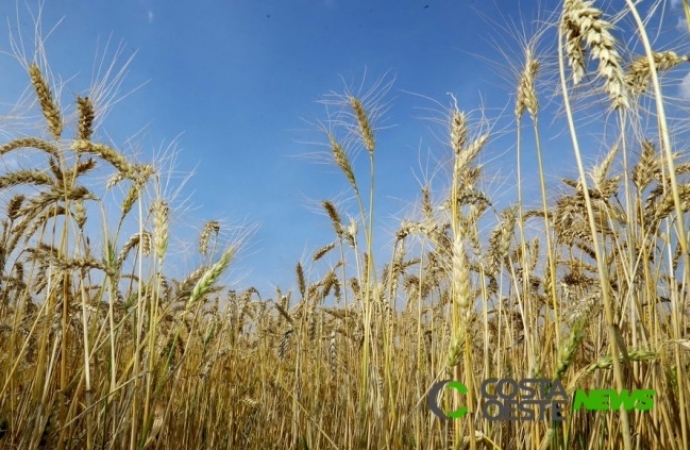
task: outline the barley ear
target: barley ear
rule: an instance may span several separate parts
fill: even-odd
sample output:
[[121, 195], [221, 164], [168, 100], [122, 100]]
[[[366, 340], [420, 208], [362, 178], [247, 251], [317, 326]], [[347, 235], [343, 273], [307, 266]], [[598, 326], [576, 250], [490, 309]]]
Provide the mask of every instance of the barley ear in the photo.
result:
[[156, 200], [153, 205], [154, 227], [154, 248], [159, 261], [162, 260], [167, 249], [168, 239], [168, 230], [169, 208], [166, 202], [162, 200]]
[[591, 1], [573, 0], [565, 0], [561, 27], [566, 40], [566, 51], [573, 74], [573, 84], [577, 85], [584, 77], [586, 68], [585, 53], [589, 49], [593, 57], [598, 60], [598, 75], [604, 79], [604, 88], [612, 103], [613, 109], [624, 108], [629, 106], [626, 94], [624, 75], [620, 61], [620, 57], [616, 47], [616, 41], [609, 31], [613, 25], [604, 19], [602, 10], [594, 7]]
[[93, 124], [95, 116], [93, 105], [88, 97], [77, 97], [77, 101], [79, 113], [78, 134], [78, 139], [90, 140], [93, 133]]
[[341, 145], [337, 141], [333, 135], [329, 133], [328, 135], [331, 145], [331, 149], [336, 163], [340, 168], [346, 176], [351, 185], [356, 193], [358, 190], [353, 170], [351, 165]]
[[200, 254], [205, 256], [208, 251], [208, 245], [211, 235], [214, 234], [217, 236], [220, 231], [220, 225], [218, 221], [212, 220], [206, 223], [200, 235], [199, 250]]
[[539, 62], [535, 59], [531, 49], [527, 48], [525, 52], [525, 65], [519, 81], [517, 93], [516, 108], [515, 113], [518, 118], [521, 118], [525, 110], [529, 112], [533, 119], [536, 117], [539, 105], [535, 87], [535, 82], [538, 70], [540, 66]]
[[369, 120], [368, 116], [363, 105], [360, 100], [354, 97], [350, 97], [350, 103], [357, 119], [362, 140], [366, 149], [368, 150], [370, 154], [374, 152], [375, 146], [375, 141], [373, 132]]
[[[650, 81], [651, 73], [648, 56], [642, 56], [637, 58], [631, 63], [627, 73], [625, 75], [625, 81], [630, 90], [634, 94], [639, 95], [645, 93]], [[655, 67], [658, 72], [669, 70], [684, 62], [690, 62], [689, 56], [680, 56], [671, 50], [664, 52], [654, 52], [653, 56]]]
[[457, 156], [464, 147], [467, 139], [468, 133], [467, 120], [465, 115], [456, 108], [454, 108], [451, 113], [451, 146]]
[[186, 309], [188, 312], [193, 307], [195, 303], [211, 289], [221, 274], [223, 273], [230, 263], [236, 250], [235, 247], [229, 247], [223, 254], [217, 263], [210, 267], [201, 277], [194, 287], [189, 298]]
[[341, 218], [334, 204], [327, 200], [323, 200], [322, 204], [328, 215], [334, 227], [337, 236], [342, 237], [344, 231]]
[[298, 288], [301, 295], [302, 299], [304, 299], [306, 295], [306, 284], [304, 272], [303, 268], [300, 262], [299, 261], [296, 265], [296, 271], [298, 284]]
[[55, 140], [59, 140], [63, 129], [63, 125], [61, 115], [56, 102], [52, 95], [47, 83], [37, 64], [33, 63], [29, 68], [29, 73], [31, 78], [31, 82], [35, 89], [36, 95], [47, 123], [48, 129]]
[[324, 246], [315, 252], [312, 258], [313, 262], [315, 262], [319, 260], [325, 256], [330, 251], [335, 248], [335, 243], [331, 243], [325, 246]]

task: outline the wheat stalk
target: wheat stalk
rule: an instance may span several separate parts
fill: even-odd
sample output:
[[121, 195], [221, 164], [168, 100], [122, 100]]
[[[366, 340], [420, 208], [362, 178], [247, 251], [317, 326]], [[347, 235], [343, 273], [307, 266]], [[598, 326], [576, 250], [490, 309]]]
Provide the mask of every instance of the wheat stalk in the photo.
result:
[[[646, 92], [651, 78], [651, 72], [648, 56], [640, 56], [631, 63], [625, 77], [625, 81], [631, 92], [638, 95]], [[675, 67], [684, 62], [690, 62], [690, 57], [686, 56], [680, 56], [671, 50], [664, 52], [654, 52], [653, 57], [656, 71], [667, 71]]]
[[37, 64], [34, 63], [29, 66], [29, 72], [32, 83], [35, 89], [36, 95], [47, 123], [49, 131], [56, 141], [60, 140], [63, 128], [62, 120], [59, 108], [55, 99], [54, 99], [46, 81]]
[[600, 9], [593, 7], [594, 1], [572, 0], [565, 0], [560, 27], [565, 38], [565, 49], [572, 71], [574, 85], [578, 85], [585, 75], [586, 69], [585, 54], [589, 49], [593, 57], [599, 61], [597, 76], [604, 78], [604, 86], [614, 109], [625, 108], [629, 106], [625, 88], [625, 77], [621, 66], [619, 53], [616, 48], [616, 41], [610, 32], [612, 24], [603, 19], [603, 13]]

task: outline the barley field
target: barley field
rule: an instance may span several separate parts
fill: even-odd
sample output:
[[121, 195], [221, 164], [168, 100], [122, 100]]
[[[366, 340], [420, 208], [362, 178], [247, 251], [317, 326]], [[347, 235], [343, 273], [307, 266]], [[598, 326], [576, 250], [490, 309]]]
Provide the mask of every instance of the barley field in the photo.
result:
[[[164, 168], [131, 157], [99, 134], [100, 112], [91, 97], [78, 96], [59, 103], [47, 54], [40, 48], [35, 58], [19, 57], [29, 90], [31, 134], [1, 126], [0, 157], [29, 152], [33, 166], [0, 172], [0, 448], [5, 449], [661, 449], [690, 450], [690, 251], [689, 246], [690, 162], [686, 132], [688, 108], [668, 93], [674, 70], [690, 61], [682, 48], [657, 48], [647, 26], [664, 2], [643, 15], [636, 1], [617, 2], [615, 15], [599, 1], [564, 0], [540, 32], [523, 40], [523, 54], [515, 56], [510, 116], [518, 202], [499, 207], [490, 196], [481, 155], [493, 132], [459, 97], [444, 103], [449, 182], [446, 190], [422, 188], [414, 215], [396, 224], [394, 235], [386, 238], [373, 234], [375, 176], [379, 143], [370, 100], [346, 93], [336, 98], [343, 110], [335, 127], [323, 127], [323, 139], [355, 202], [354, 214], [345, 214], [336, 200], [322, 200], [320, 207], [332, 226], [332, 241], [286, 270], [295, 273], [292, 288], [268, 293], [249, 285], [241, 289], [224, 287], [222, 278], [249, 236], [227, 242], [220, 221], [208, 220], [196, 242], [200, 266], [183, 277], [171, 276], [170, 200], [163, 193]], [[485, 379], [558, 380], [569, 399], [579, 391], [610, 389], [609, 394], [590, 399], [595, 410], [566, 407], [561, 421], [545, 406], [543, 420], [492, 420], [482, 413]], [[540, 114], [546, 94], [556, 105], [571, 147], [551, 149], [541, 130], [552, 118]], [[521, 161], [528, 152], [539, 160], [539, 193], [536, 209], [523, 199]], [[562, 178], [543, 169], [543, 153], [572, 152], [577, 163], [577, 179]], [[607, 144], [595, 164], [587, 164], [582, 155], [584, 121], [600, 130]], [[654, 391], [649, 409], [613, 400], [618, 392]], [[457, 380], [467, 391], [430, 396], [432, 387], [445, 380]], [[435, 400], [443, 412], [467, 408], [465, 416], [445, 421], [429, 408]], [[613, 23], [625, 17], [631, 39], [619, 39]], [[381, 261], [377, 250], [384, 240], [395, 242], [389, 259]], [[559, 177], [560, 191], [547, 191], [546, 182]], [[355, 165], [350, 147], [360, 146], [363, 156]], [[683, 3], [690, 31], [690, 5]], [[323, 219], [306, 216], [305, 226]]]

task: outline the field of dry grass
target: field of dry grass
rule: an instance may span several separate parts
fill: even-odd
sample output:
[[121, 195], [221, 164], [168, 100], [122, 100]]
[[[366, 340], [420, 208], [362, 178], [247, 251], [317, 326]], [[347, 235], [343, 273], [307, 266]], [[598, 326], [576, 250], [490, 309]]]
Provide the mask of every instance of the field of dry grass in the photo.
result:
[[[690, 271], [687, 224], [690, 205], [690, 163], [686, 145], [674, 134], [664, 75], [689, 59], [671, 50], [655, 51], [633, 0], [627, 0], [620, 11], [634, 26], [635, 46], [645, 51], [632, 57], [613, 32], [610, 17], [589, 2], [565, 0], [555, 20], [553, 55], [543, 56], [535, 39], [527, 42], [517, 79], [514, 106], [518, 203], [498, 211], [484, 188], [484, 167], [477, 162], [491, 136], [453, 103], [447, 116], [452, 182], [446, 194], [423, 189], [418, 217], [401, 222], [390, 261], [375, 261], [373, 186], [377, 139], [366, 100], [344, 94], [342, 124], [349, 138], [326, 129], [332, 155], [357, 201], [358, 215], [348, 222], [334, 201], [321, 203], [333, 226], [333, 242], [316, 251], [311, 260], [295, 266], [295, 290], [260, 299], [257, 289], [229, 290], [218, 283], [242, 242], [223, 243], [219, 222], [209, 220], [199, 237], [198, 252], [203, 263], [182, 280], [169, 277], [169, 205], [161, 193], [159, 167], [134, 161], [98, 137], [98, 110], [90, 98], [78, 96], [71, 107], [60, 108], [45, 60], [23, 60], [42, 124], [34, 137], [3, 129], [0, 156], [31, 151], [36, 167], [0, 173], [3, 204], [0, 239], [0, 448], [283, 449], [690, 449]], [[655, 389], [655, 405], [650, 411], [566, 412], [566, 421], [490, 422], [479, 414], [480, 385], [487, 378], [558, 378], [570, 395], [577, 389]], [[564, 180], [558, 198], [547, 192], [542, 160], [539, 82], [552, 74], [580, 177]], [[580, 148], [581, 132], [577, 104], [597, 102], [610, 146], [597, 164], [585, 168]], [[459, 420], [440, 421], [427, 407], [427, 392], [436, 381], [456, 379], [469, 388], [465, 396], [445, 394], [441, 402], [450, 410], [465, 404], [471, 413]], [[538, 154], [542, 207], [530, 210], [522, 199], [520, 160], [527, 151]], [[353, 167], [347, 143], [357, 143], [368, 155], [369, 167]], [[106, 211], [121, 211], [114, 221]]]

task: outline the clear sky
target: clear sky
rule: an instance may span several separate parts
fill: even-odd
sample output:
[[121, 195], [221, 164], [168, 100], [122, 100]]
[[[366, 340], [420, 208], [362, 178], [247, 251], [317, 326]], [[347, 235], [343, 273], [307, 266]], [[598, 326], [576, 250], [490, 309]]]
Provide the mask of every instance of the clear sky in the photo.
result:
[[[205, 219], [222, 219], [233, 225], [258, 225], [232, 271], [241, 286], [256, 285], [264, 297], [270, 297], [273, 282], [288, 290], [294, 285], [294, 263], [334, 239], [331, 224], [317, 205], [323, 199], [346, 200], [351, 197], [347, 182], [335, 167], [320, 163], [324, 160], [313, 152], [327, 152], [326, 139], [315, 124], [328, 119], [326, 108], [317, 102], [331, 91], [365, 93], [380, 79], [393, 84], [383, 97], [388, 110], [375, 125], [386, 128], [378, 134], [376, 229], [381, 255], [387, 255], [392, 233], [419, 194], [421, 181], [431, 178], [448, 153], [446, 131], [444, 111], [451, 105], [450, 92], [458, 99], [458, 106], [480, 118], [480, 105], [491, 120], [503, 115], [483, 158], [494, 177], [489, 193], [513, 201], [515, 196], [514, 138], [500, 139], [511, 126], [514, 84], [504, 53], [518, 63], [520, 47], [505, 30], [524, 20], [528, 33], [559, 4], [555, 0], [536, 1], [426, 0], [381, 1], [347, 0], [197, 0], [61, 0], [45, 2], [42, 21], [46, 31], [64, 18], [48, 40], [47, 53], [53, 73], [71, 79], [62, 95], [64, 103], [87, 91], [99, 56], [109, 61], [118, 45], [124, 42], [122, 62], [137, 50], [121, 89], [122, 94], [147, 83], [113, 107], [98, 136], [119, 144], [143, 129], [139, 137], [139, 159], [150, 160], [175, 141], [177, 172], [195, 172], [182, 191], [190, 207], [178, 225], [200, 228]], [[12, 103], [28, 82], [17, 63], [3, 55], [0, 65], [0, 103]], [[574, 176], [572, 166], [563, 161], [573, 153], [562, 137], [548, 142], [560, 148], [547, 154], [546, 170], [554, 174]], [[1, 23], [2, 50], [7, 50], [9, 28], [17, 32], [17, 4], [7, 0], [0, 3], [0, 15], [11, 23]], [[21, 33], [30, 35], [32, 22], [22, 1], [18, 20]], [[367, 155], [363, 153], [353, 162], [360, 179], [367, 177]], [[535, 175], [534, 158], [530, 150], [524, 170]], [[537, 183], [525, 189], [538, 194]], [[341, 208], [355, 211], [352, 201]], [[26, 2], [36, 12], [35, 1]], [[674, 3], [675, 15], [682, 14]]]

